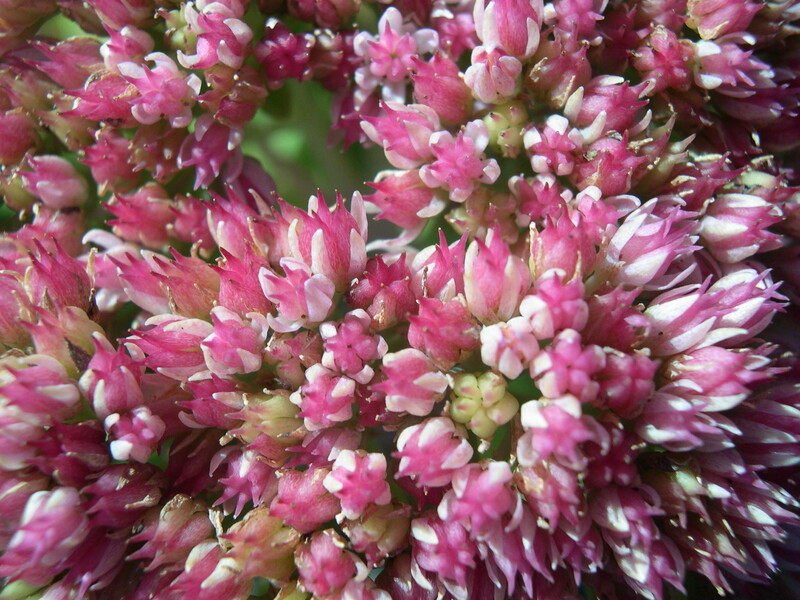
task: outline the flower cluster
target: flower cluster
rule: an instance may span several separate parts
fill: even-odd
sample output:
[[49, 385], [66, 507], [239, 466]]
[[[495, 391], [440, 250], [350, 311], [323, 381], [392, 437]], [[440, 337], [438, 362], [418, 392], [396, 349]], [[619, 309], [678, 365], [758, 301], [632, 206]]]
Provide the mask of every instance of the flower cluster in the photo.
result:
[[[0, 494], [0, 598], [54, 600], [305, 600], [630, 599], [791, 597], [800, 583], [800, 342], [800, 217], [799, 0], [395, 0], [191, 0], [0, 0]], [[332, 127], [314, 132], [313, 144], [372, 147], [384, 165], [363, 190], [319, 191], [307, 200], [284, 192], [279, 171], [298, 167], [265, 160], [264, 121], [277, 122], [293, 93], [328, 99]]]

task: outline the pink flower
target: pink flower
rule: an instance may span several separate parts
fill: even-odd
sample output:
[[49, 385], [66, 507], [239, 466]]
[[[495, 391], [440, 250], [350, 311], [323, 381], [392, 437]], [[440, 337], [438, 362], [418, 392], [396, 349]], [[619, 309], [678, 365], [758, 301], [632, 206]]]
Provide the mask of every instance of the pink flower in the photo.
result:
[[432, 107], [442, 119], [451, 123], [464, 123], [472, 113], [472, 106], [473, 102], [470, 88], [465, 84], [460, 75], [460, 70], [453, 60], [438, 53], [433, 56], [430, 62], [426, 63], [418, 59], [413, 60], [414, 71], [412, 77], [414, 88], [414, 101]]
[[323, 482], [331, 470], [324, 468], [312, 468], [305, 471], [286, 470], [279, 473], [277, 495], [270, 505], [270, 515], [283, 519], [287, 525], [303, 533], [311, 533], [322, 524], [334, 518], [340, 512], [340, 505], [339, 500], [325, 489]]
[[595, 398], [599, 390], [599, 384], [591, 378], [605, 366], [605, 354], [600, 347], [592, 345], [582, 345], [580, 333], [568, 328], [557, 335], [550, 346], [536, 356], [531, 364], [530, 371], [543, 395], [550, 398], [555, 398], [568, 394], [576, 395], [583, 403]]
[[523, 260], [512, 254], [508, 246], [503, 240], [498, 230], [494, 228], [489, 231], [484, 242], [475, 238], [466, 251], [464, 283], [467, 308], [480, 321], [485, 324], [491, 324], [500, 321], [506, 321], [517, 313], [520, 301], [530, 288], [531, 282], [530, 270]]
[[197, 319], [189, 319], [167, 314], [162, 314], [148, 319], [146, 330], [135, 333], [128, 341], [146, 355], [145, 364], [150, 368], [168, 377], [181, 381], [206, 370], [206, 366], [200, 346], [201, 341], [213, 333], [213, 327], [210, 323]]
[[267, 318], [258, 313], [249, 313], [246, 317], [250, 322], [244, 321], [238, 314], [222, 306], [216, 306], [210, 311], [215, 332], [202, 341], [201, 346], [206, 364], [211, 372], [221, 376], [254, 372], [260, 369], [268, 330]]
[[88, 199], [88, 189], [85, 181], [68, 161], [58, 156], [41, 155], [34, 157], [30, 157], [27, 162], [33, 171], [20, 170], [20, 175], [25, 183], [25, 188], [40, 199], [46, 205], [52, 208], [61, 209], [80, 206]]
[[32, 585], [46, 585], [63, 567], [63, 562], [88, 534], [88, 520], [81, 505], [81, 498], [74, 488], [60, 487], [50, 491], [39, 491], [29, 497], [18, 529], [10, 541], [6, 551], [0, 560], [0, 574], [13, 579], [23, 579]]
[[654, 378], [659, 365], [656, 361], [649, 359], [647, 355], [642, 353], [627, 354], [611, 348], [605, 348], [606, 359], [605, 366], [594, 376], [600, 385], [598, 396], [592, 401], [593, 405], [607, 408], [623, 418], [632, 418], [637, 416], [654, 391]]
[[262, 267], [258, 276], [265, 297], [277, 307], [276, 316], [267, 315], [267, 320], [270, 327], [277, 332], [287, 332], [294, 331], [307, 324], [319, 323], [326, 319], [332, 309], [335, 285], [323, 274], [312, 274], [311, 269], [303, 262], [288, 257], [281, 259], [281, 265], [286, 277], [280, 276], [267, 267]]
[[156, 449], [166, 429], [165, 423], [146, 406], [138, 406], [128, 413], [122, 414], [114, 413], [105, 418], [104, 426], [111, 439], [109, 446], [112, 457], [116, 460], [124, 461], [133, 460], [143, 463], [147, 462], [152, 454]]
[[438, 575], [449, 587], [463, 590], [457, 597], [466, 594], [465, 587], [469, 571], [476, 566], [475, 558], [476, 550], [475, 542], [471, 540], [465, 528], [456, 521], [445, 521], [434, 516], [417, 518], [411, 522], [412, 554], [413, 559], [412, 572], [415, 580], [423, 587], [427, 587], [423, 574], [414, 571], [415, 567]]
[[202, 502], [192, 499], [185, 495], [176, 495], [164, 505], [160, 511], [152, 511], [146, 518], [142, 531], [131, 538], [134, 542], [145, 542], [142, 547], [130, 555], [133, 560], [149, 558], [148, 570], [153, 570], [165, 565], [174, 566], [183, 566], [192, 548], [208, 538], [212, 531], [213, 527], [207, 513], [207, 508]]
[[440, 187], [448, 190], [450, 199], [455, 202], [464, 202], [471, 193], [477, 188], [478, 182], [493, 183], [499, 175], [499, 167], [495, 159], [485, 159], [483, 153], [489, 141], [488, 132], [482, 121], [473, 121], [466, 125], [455, 138], [447, 131], [438, 132], [432, 135], [430, 141], [436, 160], [420, 169], [420, 177], [425, 184], [432, 188]]
[[377, 219], [385, 219], [412, 232], [421, 230], [428, 219], [441, 213], [447, 205], [443, 192], [431, 189], [421, 180], [419, 169], [408, 171], [384, 171], [378, 174], [375, 181], [368, 184], [377, 191], [363, 198], [380, 209]]
[[311, 74], [309, 61], [314, 38], [306, 34], [295, 34], [289, 31], [284, 24], [274, 17], [270, 17], [265, 24], [265, 32], [263, 37], [254, 48], [254, 56], [264, 68], [268, 87], [273, 90], [282, 86], [285, 79], [293, 78], [302, 81], [308, 78]]
[[398, 169], [412, 169], [418, 167], [433, 156], [430, 140], [432, 133], [441, 129], [439, 117], [432, 108], [420, 104], [404, 105], [392, 102], [384, 103], [380, 105], [387, 116], [367, 117], [360, 126], [372, 141], [383, 146], [388, 162]]
[[145, 60], [145, 56], [152, 52], [154, 45], [153, 39], [147, 32], [131, 25], [127, 25], [121, 29], [109, 31], [109, 40], [102, 44], [99, 50], [106, 68], [111, 71], [118, 72], [117, 68], [120, 63], [131, 62], [138, 64]]
[[412, 264], [412, 283], [415, 294], [419, 297], [436, 297], [443, 301], [448, 301], [456, 295], [464, 293], [464, 261], [467, 238], [466, 234], [449, 246], [443, 234], [440, 230], [439, 244], [428, 247], [418, 252]]
[[141, 123], [146, 124], [154, 123], [161, 118], [168, 117], [171, 125], [177, 128], [187, 126], [191, 120], [191, 104], [200, 90], [201, 80], [195, 75], [184, 76], [170, 57], [159, 51], [145, 56], [145, 60], [155, 62], [155, 67], [151, 68], [131, 62], [122, 62], [117, 65], [117, 69], [124, 78], [136, 87], [139, 96], [132, 104], [131, 114]]
[[480, 333], [481, 349], [481, 359], [486, 365], [495, 369], [510, 379], [514, 379], [530, 367], [534, 359], [540, 350], [539, 343], [528, 319], [524, 317], [516, 317], [504, 323], [497, 323], [483, 328]]
[[614, 285], [647, 286], [656, 289], [675, 286], [688, 276], [694, 266], [670, 274], [669, 270], [677, 258], [698, 249], [693, 245], [697, 238], [694, 234], [696, 224], [689, 220], [693, 215], [673, 206], [663, 218], [660, 214], [658, 200], [653, 200], [631, 213], [604, 246], [598, 260], [597, 273]]
[[453, 487], [445, 495], [438, 508], [439, 517], [445, 522], [461, 522], [467, 529], [473, 538], [479, 540], [486, 537], [501, 527], [501, 519], [506, 515], [516, 510], [521, 505], [518, 493], [508, 485], [513, 475], [507, 462], [488, 461], [481, 464], [469, 464], [455, 473], [452, 483]]
[[552, 401], [529, 401], [521, 406], [521, 422], [526, 432], [519, 439], [517, 445], [517, 453], [520, 464], [524, 466], [534, 466], [539, 462], [553, 457], [567, 467], [574, 469], [581, 468], [584, 458], [579, 445], [594, 438], [593, 433], [587, 426], [586, 418], [582, 418], [579, 400], [573, 396], [564, 396]]
[[185, 137], [181, 143], [177, 158], [178, 167], [183, 168], [194, 166], [196, 174], [194, 188], [206, 187], [219, 175], [224, 163], [229, 172], [236, 173], [241, 169], [243, 159], [239, 146], [242, 140], [242, 131], [227, 127], [213, 120], [210, 115], [203, 114], [196, 121], [193, 135]]
[[473, 10], [476, 32], [479, 39], [489, 48], [499, 47], [509, 55], [521, 59], [530, 58], [538, 49], [544, 9], [542, 0], [478, 0]]
[[320, 334], [324, 341], [325, 350], [322, 359], [322, 363], [326, 368], [338, 371], [360, 383], [365, 384], [371, 380], [375, 371], [367, 364], [382, 358], [387, 350], [386, 341], [380, 336], [371, 334], [370, 327], [372, 321], [367, 313], [359, 308], [346, 314], [344, 318], [338, 325], [331, 322], [323, 323], [320, 327]]
[[343, 291], [351, 281], [363, 271], [366, 261], [365, 245], [367, 236], [367, 225], [363, 202], [360, 193], [354, 193], [349, 213], [345, 207], [341, 195], [337, 193], [336, 205], [332, 211], [325, 203], [322, 194], [309, 198], [308, 212], [299, 211], [289, 224], [287, 239], [290, 253], [296, 259], [305, 263], [313, 273], [323, 275], [335, 284], [337, 291]]
[[731, 193], [717, 195], [710, 204], [700, 222], [700, 237], [705, 242], [713, 256], [722, 262], [733, 263], [744, 260], [756, 253], [777, 249], [782, 244], [777, 234], [767, 231], [768, 227], [780, 221], [782, 213], [778, 207], [755, 195]]
[[299, 579], [304, 589], [312, 593], [316, 597], [330, 597], [342, 589], [356, 574], [356, 560], [353, 554], [346, 551], [346, 541], [331, 528], [314, 534], [309, 541], [298, 548], [294, 559], [299, 572]]
[[454, 471], [468, 463], [474, 452], [469, 443], [456, 428], [452, 420], [444, 417], [432, 417], [417, 425], [410, 426], [404, 429], [397, 438], [397, 451], [394, 455], [400, 459], [397, 477], [411, 477], [418, 486], [433, 487], [441, 487], [451, 483]]
[[638, 48], [634, 54], [633, 65], [651, 85], [654, 93], [669, 88], [682, 91], [688, 90], [691, 84], [689, 62], [692, 52], [691, 47], [688, 42], [679, 40], [674, 32], [659, 25], [652, 28], [646, 39], [646, 43]]
[[411, 289], [411, 273], [406, 261], [406, 256], [402, 255], [388, 265], [382, 256], [376, 256], [368, 259], [364, 272], [352, 283], [347, 295], [347, 300], [350, 305], [365, 310], [372, 320], [372, 327], [376, 330], [382, 330], [396, 324], [416, 307], [416, 299]]
[[199, 33], [194, 55], [187, 55], [179, 50], [177, 55], [179, 61], [184, 68], [205, 69], [220, 64], [235, 69], [240, 68], [249, 51], [249, 45], [254, 33], [242, 19], [244, 15], [232, 10], [220, 2], [211, 2], [202, 7], [200, 13], [196, 13], [193, 8], [187, 9], [194, 13], [192, 18]]
[[383, 358], [383, 372], [385, 380], [375, 384], [374, 388], [386, 394], [386, 406], [389, 411], [404, 412], [417, 416], [426, 416], [432, 412], [435, 402], [441, 399], [447, 387], [447, 379], [421, 351], [411, 348], [407, 348], [395, 353], [386, 354]]
[[386, 479], [386, 459], [383, 454], [373, 453], [367, 453], [362, 450], [355, 452], [348, 450], [343, 450], [337, 457], [330, 472], [323, 481], [324, 487], [341, 501], [342, 513], [347, 519], [358, 519], [370, 505], [385, 505], [391, 501], [391, 493]]
[[719, 0], [691, 0], [686, 4], [689, 15], [687, 26], [697, 30], [703, 40], [709, 40], [718, 38], [728, 33], [745, 31], [750, 24], [755, 14], [764, 7], [761, 4], [747, 0], [743, 2], [727, 2]]
[[338, 423], [347, 421], [353, 416], [352, 406], [355, 401], [356, 382], [349, 378], [341, 376], [319, 364], [315, 364], [305, 371], [306, 383], [290, 397], [291, 401], [301, 408], [300, 416], [304, 418], [305, 427], [311, 431], [333, 426]]
[[519, 91], [522, 69], [522, 65], [518, 59], [508, 55], [498, 48], [488, 48], [484, 46], [478, 46], [472, 50], [471, 64], [466, 71], [464, 77], [464, 82], [471, 90], [473, 95], [477, 100], [489, 104], [499, 104], [515, 96]]
[[534, 335], [539, 339], [543, 340], [553, 338], [557, 332], [566, 329], [579, 331], [587, 324], [589, 317], [589, 309], [584, 297], [584, 285], [578, 278], [564, 282], [563, 272], [556, 270], [544, 272], [536, 281], [534, 293], [525, 296], [520, 304], [519, 308], [521, 315], [529, 321]]
[[240, 451], [234, 447], [228, 447], [219, 451], [210, 464], [210, 472], [214, 475], [223, 463], [226, 468], [225, 476], [218, 479], [223, 486], [223, 494], [215, 501], [216, 506], [222, 504], [226, 513], [231, 513], [236, 517], [241, 513], [247, 503], [252, 503], [256, 508], [265, 505], [275, 497], [279, 485], [274, 468], [268, 465], [264, 455], [254, 450], [246, 450]]
[[572, 127], [567, 119], [560, 115], [551, 115], [546, 121], [542, 131], [533, 126], [524, 133], [523, 141], [533, 169], [537, 173], [545, 174], [551, 172], [559, 176], [572, 174], [575, 163], [575, 156], [582, 151], [584, 142], [583, 136], [580, 131]]

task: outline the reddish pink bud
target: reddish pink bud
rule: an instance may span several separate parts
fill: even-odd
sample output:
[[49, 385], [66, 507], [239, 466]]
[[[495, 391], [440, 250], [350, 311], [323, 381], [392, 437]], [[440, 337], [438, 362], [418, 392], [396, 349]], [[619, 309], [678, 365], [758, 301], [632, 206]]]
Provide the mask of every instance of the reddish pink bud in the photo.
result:
[[556, 270], [547, 271], [536, 280], [535, 293], [525, 296], [520, 304], [519, 308], [521, 315], [529, 321], [533, 332], [536, 337], [543, 340], [550, 339], [559, 331], [566, 329], [581, 330], [588, 323], [589, 311], [588, 306], [584, 299], [584, 285], [578, 278], [565, 282], [563, 276], [563, 272]]
[[216, 600], [220, 598], [226, 598], [232, 600], [245, 600], [249, 597], [253, 582], [248, 578], [242, 577], [241, 568], [229, 557], [224, 556], [224, 551], [217, 540], [198, 543], [191, 551], [186, 561], [184, 569], [165, 591], [164, 595], [175, 594], [179, 597], [185, 597], [189, 596], [197, 600]]
[[515, 379], [524, 371], [530, 368], [533, 360], [540, 350], [539, 343], [527, 318], [523, 317], [515, 317], [504, 323], [498, 323], [484, 327], [480, 332], [481, 350], [481, 359], [483, 363], [495, 369], [510, 379]]
[[84, 421], [76, 424], [56, 423], [46, 432], [46, 436], [35, 442], [39, 456], [31, 462], [41, 471], [48, 474], [61, 485], [79, 488], [87, 484], [87, 478], [108, 466], [109, 458], [106, 435], [98, 421]]
[[313, 273], [323, 275], [335, 284], [337, 291], [343, 291], [352, 280], [362, 272], [366, 263], [365, 245], [367, 236], [367, 225], [363, 202], [360, 193], [354, 193], [349, 213], [345, 207], [341, 195], [337, 193], [336, 205], [332, 211], [326, 204], [322, 195], [319, 193], [309, 199], [308, 212], [298, 210], [297, 217], [290, 222], [287, 237], [288, 245], [292, 256], [308, 265]]
[[63, 116], [79, 116], [94, 121], [103, 121], [110, 122], [119, 127], [135, 127], [139, 122], [131, 115], [131, 106], [137, 96], [136, 88], [118, 74], [109, 72], [88, 80], [84, 88], [71, 90], [68, 94], [77, 98], [71, 111], [65, 112]]
[[364, 272], [353, 283], [347, 294], [347, 302], [352, 306], [363, 309], [371, 316], [373, 328], [380, 331], [397, 323], [415, 308], [415, 298], [411, 288], [411, 273], [404, 254], [387, 266], [383, 256], [379, 255], [368, 259]]
[[489, 138], [485, 124], [481, 121], [471, 121], [454, 138], [447, 130], [434, 133], [430, 141], [436, 160], [420, 169], [420, 177], [425, 184], [432, 188], [443, 188], [448, 191], [450, 199], [455, 202], [464, 202], [480, 184], [478, 183], [494, 183], [500, 174], [500, 169], [495, 159], [487, 159], [483, 152], [488, 144]]
[[420, 230], [430, 217], [437, 215], [443, 211], [446, 205], [443, 192], [434, 190], [423, 183], [418, 170], [409, 171], [385, 171], [379, 174], [375, 181], [367, 184], [376, 189], [375, 193], [363, 198], [380, 209], [377, 219], [385, 219], [399, 226], [413, 231]]
[[305, 369], [321, 361], [322, 351], [322, 340], [316, 332], [310, 331], [302, 331], [295, 334], [273, 333], [269, 341], [266, 351], [265, 361], [275, 369], [279, 381], [288, 388], [299, 388], [305, 380]]
[[584, 142], [582, 134], [576, 129], [571, 127], [569, 121], [561, 115], [551, 115], [547, 120], [544, 127], [541, 131], [535, 127], [528, 128], [523, 137], [523, 142], [527, 153], [530, 158], [532, 167], [535, 172], [543, 174], [551, 172], [558, 176], [571, 174], [575, 164], [575, 156], [582, 151]]
[[560, 109], [564, 107], [572, 93], [590, 80], [592, 75], [592, 68], [587, 59], [587, 45], [580, 42], [579, 38], [556, 29], [552, 40], [542, 39], [536, 53], [531, 60], [534, 66], [527, 72], [525, 84], [533, 93], [545, 99], [552, 108]]
[[210, 311], [215, 332], [202, 341], [201, 346], [206, 364], [211, 372], [221, 376], [250, 373], [260, 370], [268, 329], [267, 318], [258, 313], [250, 313], [243, 319], [236, 313], [222, 306], [216, 306]]
[[221, 249], [222, 259], [213, 267], [219, 276], [219, 288], [218, 301], [220, 305], [243, 316], [251, 312], [257, 312], [265, 315], [271, 313], [274, 308], [271, 303], [265, 296], [258, 279], [260, 268], [269, 266], [266, 259], [255, 254], [248, 246], [240, 258]]
[[414, 169], [434, 156], [430, 145], [430, 136], [441, 128], [439, 117], [433, 109], [421, 104], [408, 106], [392, 102], [386, 103], [382, 102], [381, 106], [386, 116], [366, 118], [361, 124], [362, 129], [373, 142], [382, 145], [388, 161], [397, 169]]
[[358, 521], [344, 521], [343, 528], [349, 540], [352, 548], [366, 556], [368, 566], [379, 564], [387, 558], [397, 553], [408, 545], [408, 537], [410, 507], [395, 502], [390, 504], [368, 508]]
[[32, 585], [45, 585], [55, 575], [63, 569], [63, 562], [88, 534], [88, 520], [81, 505], [81, 498], [74, 488], [60, 487], [50, 491], [39, 491], [30, 496], [26, 504], [19, 527], [10, 541], [5, 553], [0, 559], [0, 574], [15, 579], [23, 579]]
[[5, 141], [0, 152], [0, 165], [7, 166], [13, 166], [20, 162], [28, 151], [36, 146], [39, 140], [37, 135], [35, 123], [21, 108], [0, 112], [0, 135]]
[[446, 493], [438, 508], [439, 517], [445, 522], [461, 522], [475, 539], [482, 539], [496, 532], [501, 526], [501, 519], [519, 507], [520, 499], [518, 493], [508, 485], [512, 478], [512, 473], [508, 464], [504, 462], [487, 461], [481, 464], [469, 464], [455, 473], [452, 483], [453, 488]]
[[362, 310], [357, 309], [347, 313], [338, 325], [332, 322], [324, 323], [319, 327], [320, 334], [324, 341], [325, 352], [322, 357], [322, 364], [329, 369], [338, 371], [362, 384], [368, 383], [373, 378], [374, 370], [367, 364], [381, 359], [387, 350], [386, 341], [381, 337], [370, 333], [371, 320], [368, 314]]
[[412, 574], [416, 582], [423, 586], [428, 583], [419, 569], [434, 573], [451, 587], [465, 589], [468, 572], [476, 566], [475, 557], [477, 549], [474, 542], [462, 525], [455, 521], [446, 522], [434, 516], [414, 519], [411, 524], [412, 552]]
[[448, 301], [456, 295], [464, 293], [464, 261], [467, 238], [466, 233], [456, 242], [448, 246], [443, 232], [440, 231], [438, 244], [423, 249], [416, 256], [412, 264], [412, 278], [414, 292], [419, 297], [436, 297], [443, 301]]
[[116, 351], [104, 336], [94, 335], [95, 351], [79, 381], [80, 387], [86, 397], [92, 401], [94, 411], [98, 418], [104, 419], [113, 413], [123, 413], [144, 404], [140, 383], [144, 368], [141, 354], [134, 352], [139, 349], [131, 346], [132, 353], [126, 352], [121, 345]]
[[95, 132], [95, 143], [84, 148], [84, 157], [81, 161], [90, 168], [92, 177], [99, 185], [99, 190], [101, 194], [109, 189], [115, 192], [127, 192], [134, 188], [138, 179], [131, 161], [132, 150], [130, 140], [116, 130], [108, 127], [103, 127]]
[[662, 289], [676, 285], [688, 276], [694, 266], [671, 273], [670, 268], [678, 258], [697, 249], [693, 244], [697, 239], [694, 233], [697, 224], [691, 219], [693, 214], [681, 210], [676, 206], [670, 206], [665, 218], [660, 215], [661, 209], [656, 199], [631, 212], [603, 248], [599, 257], [596, 273], [615, 286], [646, 286], [650, 289]]
[[668, 88], [683, 91], [688, 90], [691, 84], [689, 63], [692, 53], [690, 42], [679, 40], [675, 33], [659, 25], [652, 28], [644, 44], [634, 52], [632, 64], [652, 86], [652, 92], [662, 91]]
[[471, 90], [473, 95], [477, 100], [489, 104], [499, 104], [514, 97], [519, 91], [521, 84], [522, 65], [518, 59], [508, 55], [498, 48], [479, 46], [473, 49], [471, 57], [471, 63], [464, 75], [464, 82]]
[[215, 475], [221, 463], [226, 463], [226, 475], [218, 478], [223, 487], [223, 493], [214, 505], [222, 504], [227, 514], [233, 513], [234, 517], [239, 516], [247, 503], [251, 503], [256, 507], [265, 505], [275, 497], [278, 489], [278, 482], [274, 468], [268, 465], [264, 457], [258, 452], [251, 450], [240, 451], [236, 447], [229, 447], [219, 451], [212, 460], [210, 466], [210, 473]]
[[32, 301], [43, 306], [49, 302], [57, 306], [75, 306], [85, 311], [89, 311], [91, 282], [85, 264], [67, 255], [57, 243], [54, 250], [46, 250], [42, 244], [37, 241], [35, 251], [31, 258], [31, 266], [27, 268], [25, 285]]
[[213, 268], [200, 258], [184, 256], [173, 250], [173, 261], [155, 252], [141, 251], [141, 259], [131, 256], [126, 257], [126, 261], [111, 259], [118, 267], [120, 280], [124, 283], [124, 289], [133, 302], [154, 315], [170, 313], [188, 317], [207, 317], [216, 299], [219, 282], [219, 277]]
[[170, 239], [169, 228], [175, 217], [173, 203], [170, 197], [162, 187], [155, 183], [148, 183], [131, 194], [114, 196], [111, 202], [106, 204], [106, 208], [118, 218], [107, 221], [116, 235], [123, 239], [132, 241], [157, 250], [165, 247]]
[[338, 423], [347, 421], [353, 416], [352, 406], [355, 401], [356, 387], [356, 382], [350, 378], [341, 376], [319, 364], [310, 367], [305, 373], [306, 383], [290, 397], [291, 401], [301, 408], [300, 416], [304, 418], [305, 427], [311, 431], [333, 426]]
[[373, 385], [374, 388], [386, 394], [386, 406], [389, 411], [404, 412], [417, 416], [425, 416], [431, 413], [436, 402], [441, 399], [447, 387], [447, 377], [433, 366], [433, 362], [417, 349], [407, 348], [395, 353], [390, 353], [383, 357], [383, 373], [385, 380]]
[[253, 37], [253, 32], [242, 18], [242, 11], [233, 11], [222, 3], [209, 3], [204, 6], [200, 12], [196, 14], [197, 24], [200, 34], [197, 39], [194, 55], [187, 55], [178, 50], [178, 59], [183, 67], [194, 69], [205, 69], [218, 65], [223, 65], [232, 69], [239, 69], [249, 53], [249, 45]]
[[526, 433], [518, 440], [517, 453], [521, 466], [533, 466], [554, 455], [561, 464], [570, 468], [580, 468], [583, 456], [578, 445], [594, 437], [581, 415], [580, 401], [573, 396], [564, 396], [554, 401], [532, 401], [523, 404], [521, 408], [521, 421]]
[[508, 320], [517, 313], [520, 301], [530, 288], [531, 283], [530, 270], [523, 260], [513, 254], [497, 229], [493, 229], [488, 232], [484, 243], [476, 238], [466, 251], [464, 283], [466, 302], [469, 310], [478, 320], [485, 324]]
[[627, 354], [606, 347], [606, 364], [595, 377], [600, 386], [599, 393], [593, 404], [602, 408], [607, 408], [623, 418], [634, 418], [640, 413], [645, 403], [652, 395], [654, 388], [654, 377], [659, 365], [644, 354], [637, 353]]
[[285, 523], [303, 533], [311, 533], [322, 524], [334, 518], [340, 512], [340, 505], [339, 500], [325, 489], [323, 482], [331, 470], [324, 468], [313, 468], [302, 472], [291, 470], [282, 471], [279, 475], [279, 483], [277, 495], [270, 505], [269, 511], [272, 516], [284, 519]]
[[599, 385], [592, 377], [605, 367], [605, 354], [600, 347], [592, 345], [583, 346], [579, 333], [568, 328], [557, 335], [550, 346], [536, 356], [530, 367], [531, 376], [537, 379], [537, 385], [545, 397], [556, 398], [569, 394], [576, 396], [582, 403], [593, 400], [599, 391]]
[[213, 326], [205, 321], [165, 314], [152, 317], [146, 321], [147, 329], [136, 332], [128, 341], [146, 355], [145, 364], [150, 368], [167, 377], [185, 382], [191, 376], [206, 370], [206, 364], [200, 346], [201, 341], [213, 333]]
[[707, 208], [706, 213], [701, 220], [700, 236], [714, 257], [723, 262], [732, 263], [744, 260], [756, 253], [777, 249], [781, 244], [778, 234], [767, 231], [768, 227], [780, 221], [782, 215], [779, 207], [755, 195], [733, 193], [717, 195]]
[[356, 561], [354, 556], [346, 550], [346, 541], [331, 528], [320, 532], [316, 532], [308, 542], [298, 547], [295, 557], [295, 562], [299, 572], [299, 578], [303, 588], [317, 597], [327, 597], [337, 593], [356, 575]]
[[294, 331], [305, 325], [321, 322], [327, 318], [333, 306], [333, 299], [336, 290], [333, 282], [322, 274], [312, 274], [310, 268], [303, 262], [288, 257], [281, 259], [280, 265], [287, 276], [281, 277], [267, 267], [262, 267], [259, 273], [259, 279], [265, 297], [275, 305], [277, 315], [267, 315], [269, 326], [277, 332], [289, 332]]
[[743, 2], [733, 2], [722, 0], [688, 0], [687, 5], [689, 15], [687, 25], [698, 32], [703, 40], [715, 39], [729, 33], [746, 31], [756, 13], [763, 8], [762, 4], [747, 0]]
[[146, 463], [157, 448], [166, 428], [162, 419], [145, 406], [140, 406], [125, 414], [114, 413], [105, 418], [104, 426], [110, 437], [110, 453], [115, 460], [124, 461], [133, 460], [139, 462]]
[[464, 83], [460, 76], [460, 70], [453, 60], [437, 53], [430, 62], [426, 63], [415, 57], [413, 61], [414, 74], [411, 76], [414, 84], [414, 101], [432, 107], [443, 120], [453, 123], [461, 123], [466, 122], [472, 113], [472, 96], [470, 88]]
[[615, 348], [623, 352], [628, 352], [650, 328], [650, 320], [632, 305], [639, 293], [638, 290], [625, 291], [619, 287], [591, 296], [587, 301], [589, 309], [589, 316], [587, 324], [582, 333], [583, 341], [601, 346], [607, 346]]
[[137, 521], [146, 509], [158, 504], [161, 494], [153, 468], [148, 465], [122, 465], [112, 466], [105, 470], [96, 481], [82, 490], [90, 499], [86, 513], [90, 515], [92, 527], [105, 526], [119, 528], [130, 527]]
[[332, 467], [332, 471], [327, 475], [323, 483], [326, 489], [340, 500], [343, 514], [347, 519], [356, 519], [364, 513], [369, 505], [385, 505], [391, 501], [391, 493], [386, 478], [386, 459], [383, 454], [375, 453], [367, 453], [362, 450], [355, 452], [343, 449], [336, 459]]
[[298, 19], [315, 24], [322, 28], [326, 28], [336, 30], [348, 26], [360, 9], [361, 0], [291, 0], [288, 4], [289, 13]]
[[417, 315], [409, 316], [408, 340], [412, 347], [425, 352], [440, 369], [447, 370], [467, 357], [478, 345], [478, 327], [462, 296], [457, 296], [445, 303], [435, 298], [423, 298], [419, 300], [419, 310]]
[[208, 516], [207, 507], [202, 503], [183, 495], [177, 495], [167, 502], [160, 511], [154, 509], [146, 515], [143, 530], [130, 539], [134, 542], [146, 542], [142, 547], [130, 555], [131, 560], [149, 559], [146, 569], [150, 571], [165, 566], [182, 567], [192, 548], [209, 537], [214, 529]]
[[239, 148], [242, 138], [241, 130], [229, 128], [213, 120], [211, 116], [205, 114], [197, 119], [193, 135], [185, 137], [178, 153], [177, 162], [179, 168], [194, 166], [196, 174], [194, 188], [207, 187], [220, 173], [224, 164], [231, 173], [237, 173], [241, 169], [243, 158]]
[[272, 89], [276, 89], [283, 85], [285, 79], [293, 78], [302, 81], [308, 78], [311, 73], [309, 63], [310, 53], [313, 46], [313, 38], [305, 34], [295, 34], [291, 32], [277, 19], [272, 17], [265, 23], [265, 34], [255, 47], [254, 56], [264, 68], [268, 87]]
[[538, 49], [544, 9], [542, 0], [479, 0], [475, 4], [473, 12], [477, 37], [489, 48], [499, 47], [509, 55], [522, 59], [530, 58]]
[[398, 451], [394, 454], [400, 461], [397, 477], [411, 477], [418, 487], [439, 487], [448, 485], [451, 481], [454, 471], [468, 463], [473, 454], [472, 447], [450, 419], [445, 417], [432, 417], [419, 424], [408, 427], [401, 432], [397, 439]]
[[551, 269], [560, 269], [566, 279], [582, 279], [593, 270], [596, 258], [596, 249], [589, 232], [590, 226], [578, 212], [571, 215], [565, 213], [555, 218], [547, 217], [544, 228], [540, 231], [532, 223], [530, 228], [531, 248], [530, 268], [534, 279], [536, 279]]
[[620, 139], [615, 136], [609, 136], [599, 139], [586, 148], [583, 156], [584, 162], [577, 163], [571, 178], [580, 189], [584, 189], [590, 186], [595, 186], [601, 190], [604, 196], [615, 196], [627, 193], [631, 188], [634, 172], [649, 159], [645, 156], [637, 156], [628, 144], [627, 135]]

